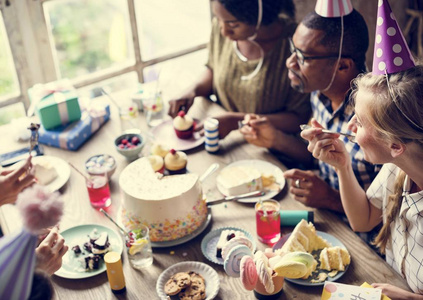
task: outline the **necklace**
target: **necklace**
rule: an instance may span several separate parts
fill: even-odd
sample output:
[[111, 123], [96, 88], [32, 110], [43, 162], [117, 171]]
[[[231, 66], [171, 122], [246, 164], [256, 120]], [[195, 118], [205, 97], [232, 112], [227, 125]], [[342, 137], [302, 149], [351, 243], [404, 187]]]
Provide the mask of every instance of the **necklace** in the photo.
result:
[[246, 62], [248, 61], [248, 58], [243, 55], [239, 50], [237, 45], [237, 41], [233, 41], [233, 46], [235, 53], [241, 61]]

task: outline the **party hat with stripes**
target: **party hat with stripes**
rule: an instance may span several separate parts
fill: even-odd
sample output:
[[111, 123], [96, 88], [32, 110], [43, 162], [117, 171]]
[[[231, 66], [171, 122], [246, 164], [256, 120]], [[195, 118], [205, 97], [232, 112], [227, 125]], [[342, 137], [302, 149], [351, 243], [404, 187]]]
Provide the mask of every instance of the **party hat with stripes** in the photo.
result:
[[316, 6], [315, 8], [315, 12], [319, 15], [326, 18], [341, 17], [347, 15], [351, 13], [353, 9], [353, 7], [350, 1], [351, 0], [317, 0]]

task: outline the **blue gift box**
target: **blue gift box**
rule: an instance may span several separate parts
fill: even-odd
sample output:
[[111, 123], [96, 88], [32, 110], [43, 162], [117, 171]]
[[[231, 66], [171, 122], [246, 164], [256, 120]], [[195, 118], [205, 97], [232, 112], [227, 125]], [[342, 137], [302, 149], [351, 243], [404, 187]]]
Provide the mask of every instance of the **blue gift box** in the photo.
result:
[[87, 111], [83, 112], [80, 120], [69, 124], [57, 127], [51, 130], [46, 130], [42, 125], [39, 130], [39, 142], [43, 144], [69, 150], [77, 150], [81, 146], [105, 123], [110, 119], [110, 107], [107, 105], [103, 114], [98, 116], [92, 115]]

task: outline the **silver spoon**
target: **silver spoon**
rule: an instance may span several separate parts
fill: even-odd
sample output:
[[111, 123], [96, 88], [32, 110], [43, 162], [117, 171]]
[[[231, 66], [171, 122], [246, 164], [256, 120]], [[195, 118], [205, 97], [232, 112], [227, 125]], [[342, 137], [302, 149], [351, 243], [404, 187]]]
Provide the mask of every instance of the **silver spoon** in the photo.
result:
[[[353, 135], [346, 133], [333, 131], [325, 129], [322, 129], [322, 132], [325, 133], [337, 134], [345, 136], [351, 142], [355, 143], [355, 135]], [[304, 130], [313, 128], [312, 126], [305, 124], [301, 124], [303, 125], [300, 125], [301, 130]]]

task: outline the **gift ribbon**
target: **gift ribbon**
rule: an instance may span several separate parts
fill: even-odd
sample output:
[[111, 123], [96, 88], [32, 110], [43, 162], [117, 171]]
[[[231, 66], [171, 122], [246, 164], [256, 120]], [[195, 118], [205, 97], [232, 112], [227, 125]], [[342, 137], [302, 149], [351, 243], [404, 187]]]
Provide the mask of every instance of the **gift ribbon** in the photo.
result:
[[70, 91], [74, 89], [71, 83], [68, 79], [64, 79], [59, 81], [53, 82], [46, 84], [40, 84], [34, 85], [31, 92], [32, 96], [31, 99], [31, 103], [28, 109], [27, 116], [30, 117], [33, 115], [36, 107], [39, 102], [49, 96], [56, 93], [61, 93]]
[[61, 120], [63, 125], [69, 122], [69, 113], [66, 101], [66, 97], [61, 93], [54, 93], [53, 96], [55, 102], [56, 102]]

